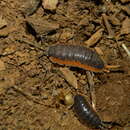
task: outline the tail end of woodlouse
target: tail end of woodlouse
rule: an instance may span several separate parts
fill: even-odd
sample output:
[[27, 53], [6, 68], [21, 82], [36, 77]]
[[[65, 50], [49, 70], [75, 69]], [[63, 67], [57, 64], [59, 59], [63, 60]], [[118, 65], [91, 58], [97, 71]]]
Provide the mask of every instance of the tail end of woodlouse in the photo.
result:
[[121, 124], [117, 123], [118, 122], [114, 122], [110, 121], [112, 122], [107, 122], [103, 121], [101, 125], [98, 127], [102, 130], [108, 130], [116, 126], [121, 127], [122, 127]]

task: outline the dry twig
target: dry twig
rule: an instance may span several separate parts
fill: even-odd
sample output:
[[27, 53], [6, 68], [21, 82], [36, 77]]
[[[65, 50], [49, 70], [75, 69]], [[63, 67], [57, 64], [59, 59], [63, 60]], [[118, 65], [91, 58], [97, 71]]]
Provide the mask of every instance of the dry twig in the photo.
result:
[[129, 51], [125, 44], [122, 44], [123, 49], [124, 49], [130, 59], [130, 49]]
[[94, 110], [96, 110], [96, 106], [95, 108], [96, 104], [96, 98], [95, 93], [94, 82], [93, 78], [94, 74], [92, 72], [88, 71], [86, 72], [89, 84], [90, 91], [91, 97], [91, 103]]
[[89, 47], [95, 45], [101, 38], [103, 33], [103, 29], [100, 29], [96, 32], [86, 41], [83, 43], [85, 44]]
[[111, 26], [109, 22], [108, 21], [107, 15], [106, 14], [102, 14], [102, 17], [105, 25], [108, 32], [108, 38], [113, 38], [115, 36], [114, 31], [113, 31]]

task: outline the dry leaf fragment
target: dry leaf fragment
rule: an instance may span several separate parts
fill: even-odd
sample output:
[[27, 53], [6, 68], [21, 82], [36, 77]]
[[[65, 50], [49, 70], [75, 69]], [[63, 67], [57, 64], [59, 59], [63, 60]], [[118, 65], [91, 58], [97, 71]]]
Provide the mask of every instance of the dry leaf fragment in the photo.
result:
[[38, 8], [41, 2], [41, 0], [24, 0], [23, 3], [22, 8], [24, 9], [22, 9], [25, 15], [29, 16], [33, 14], [35, 11], [36, 13], [36, 11]]
[[107, 30], [108, 34], [108, 38], [112, 38], [116, 35], [115, 34], [108, 20], [108, 16], [104, 13], [103, 15], [102, 13], [102, 19], [103, 17], [104, 24]]
[[67, 68], [60, 68], [60, 70], [64, 76], [66, 81], [76, 89], [78, 88], [77, 80], [75, 76], [72, 71], [71, 71]]
[[101, 38], [102, 37], [103, 29], [100, 29], [92, 35], [88, 40], [84, 42], [88, 47], [92, 46], [98, 42]]
[[120, 32], [121, 35], [125, 34], [129, 34], [130, 32], [130, 18], [127, 17], [123, 22], [122, 24], [121, 33]]
[[130, 7], [128, 6], [120, 6], [121, 9], [129, 15], [130, 15]]
[[11, 80], [9, 79], [7, 80], [0, 80], [0, 94], [4, 93], [7, 88], [9, 88], [15, 84], [12, 84]]
[[3, 16], [0, 16], [0, 29], [6, 26], [7, 24], [6, 20], [1, 17]]
[[46, 9], [51, 10], [55, 10], [58, 3], [58, 0], [44, 0], [43, 3], [43, 7]]
[[30, 29], [32, 28], [36, 33], [37, 37], [39, 36], [43, 36], [47, 34], [52, 31], [57, 30], [59, 28], [59, 24], [58, 23], [49, 21], [43, 18], [38, 18], [34, 19], [30, 17], [27, 19], [27, 28]]
[[116, 16], [116, 14], [111, 15], [113, 16], [108, 17], [108, 21], [109, 19], [111, 23], [116, 26], [121, 24], [120, 21]]
[[1, 59], [0, 61], [0, 71], [5, 70], [5, 65], [3, 61]]
[[96, 52], [100, 55], [104, 55], [104, 54], [101, 48], [97, 47], [95, 47]]
[[5, 28], [1, 30], [0, 31], [0, 37], [5, 37], [9, 35], [11, 33], [16, 30], [16, 28], [11, 26]]

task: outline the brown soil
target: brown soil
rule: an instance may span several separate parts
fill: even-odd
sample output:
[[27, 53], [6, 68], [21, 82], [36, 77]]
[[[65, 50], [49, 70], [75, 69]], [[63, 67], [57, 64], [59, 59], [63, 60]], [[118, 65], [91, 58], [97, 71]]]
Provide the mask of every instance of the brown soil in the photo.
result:
[[[86, 71], [75, 68], [68, 68], [73, 72], [77, 79], [78, 85], [78, 89], [76, 89], [69, 84], [61, 73], [59, 67], [65, 67], [53, 63], [50, 61], [46, 54], [47, 47], [58, 43], [82, 45], [87, 46], [86, 41], [96, 32], [100, 29], [103, 29], [102, 35], [100, 36], [95, 44], [91, 43], [88, 47], [95, 48], [100, 53], [106, 64], [113, 65], [121, 65], [117, 68], [111, 69], [109, 73], [102, 72], [102, 73], [94, 73], [94, 82], [96, 102], [96, 110], [102, 120], [109, 121], [113, 121], [119, 123], [122, 127], [114, 126], [112, 130], [130, 130], [130, 58], [122, 47], [123, 42], [130, 51], [130, 22], [130, 2], [125, 3], [118, 0], [109, 1], [66, 0], [59, 0], [55, 10], [50, 10], [44, 9], [44, 3], [37, 0], [18, 0], [2, 0], [0, 3], [0, 76], [0, 130], [10, 130], [27, 129], [31, 130], [35, 129], [42, 130], [91, 130], [91, 128], [83, 125], [77, 118], [72, 108], [65, 105], [63, 97], [69, 92], [73, 93], [74, 96], [78, 93], [83, 94], [91, 103], [90, 92], [87, 86], [89, 85], [87, 78]], [[31, 6], [30, 5], [31, 1], [35, 1]]]

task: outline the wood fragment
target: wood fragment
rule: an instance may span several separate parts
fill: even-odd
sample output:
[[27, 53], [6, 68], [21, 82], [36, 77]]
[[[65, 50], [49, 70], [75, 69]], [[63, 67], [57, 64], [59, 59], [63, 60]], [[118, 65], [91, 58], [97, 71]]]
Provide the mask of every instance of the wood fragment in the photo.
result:
[[122, 44], [123, 49], [124, 49], [130, 59], [130, 51], [126, 46], [125, 44]]
[[121, 24], [120, 20], [116, 17], [116, 13], [111, 16], [107, 18], [109, 19], [107, 20], [111, 20], [110, 21], [113, 25], [118, 26], [116, 25], [120, 26]]
[[130, 7], [128, 6], [120, 6], [121, 9], [129, 15], [130, 15]]
[[[38, 37], [46, 35], [51, 32], [54, 31], [56, 31], [60, 27], [58, 23], [53, 21], [54, 22], [50, 21], [47, 21], [49, 20], [39, 17], [41, 18], [37, 18], [35, 19], [31, 17], [30, 16], [27, 20], [26, 24], [27, 28], [27, 31], [33, 35], [35, 36], [36, 35], [36, 37]], [[33, 34], [31, 31], [28, 30], [32, 30], [37, 34]]]
[[130, 34], [130, 18], [127, 17], [122, 23], [121, 32], [120, 30], [120, 35], [129, 34]]
[[44, 9], [53, 10], [55, 10], [57, 6], [58, 2], [58, 0], [44, 0], [43, 3], [43, 5]]
[[0, 61], [0, 71], [5, 70], [6, 69], [5, 64], [1, 59]]
[[11, 33], [15, 31], [16, 31], [16, 27], [9, 26], [5, 28], [4, 27], [1, 31], [0, 29], [0, 37], [6, 37]]
[[85, 46], [86, 44], [88, 48], [89, 47], [95, 45], [101, 38], [103, 33], [103, 29], [100, 29], [94, 33], [88, 40], [84, 42]]
[[102, 14], [102, 17], [106, 28], [108, 33], [108, 38], [114, 38], [115, 35], [113, 30], [112, 29], [112, 28], [109, 22], [108, 21], [107, 15], [106, 14]]
[[41, 46], [39, 46], [36, 42], [32, 41], [34, 42], [30, 41], [26, 40], [28, 39], [23, 38], [21, 39], [15, 39], [19, 42], [22, 43], [27, 44], [34, 47], [34, 48], [38, 49], [42, 51], [46, 51], [46, 49]]
[[69, 69], [65, 67], [66, 68], [60, 68], [60, 70], [64, 76], [65, 80], [76, 89], [78, 88], [77, 78], [76, 77], [73, 73], [73, 72], [69, 70]]
[[94, 73], [89, 71], [86, 72], [89, 85], [90, 92], [91, 98], [91, 103], [94, 110], [96, 111], [96, 98], [94, 85], [94, 81], [93, 76], [94, 78]]
[[7, 26], [7, 23], [5, 19], [0, 15], [0, 29], [5, 28], [3, 27]]
[[100, 55], [104, 55], [104, 54], [101, 48], [97, 47], [95, 47], [96, 52]]

